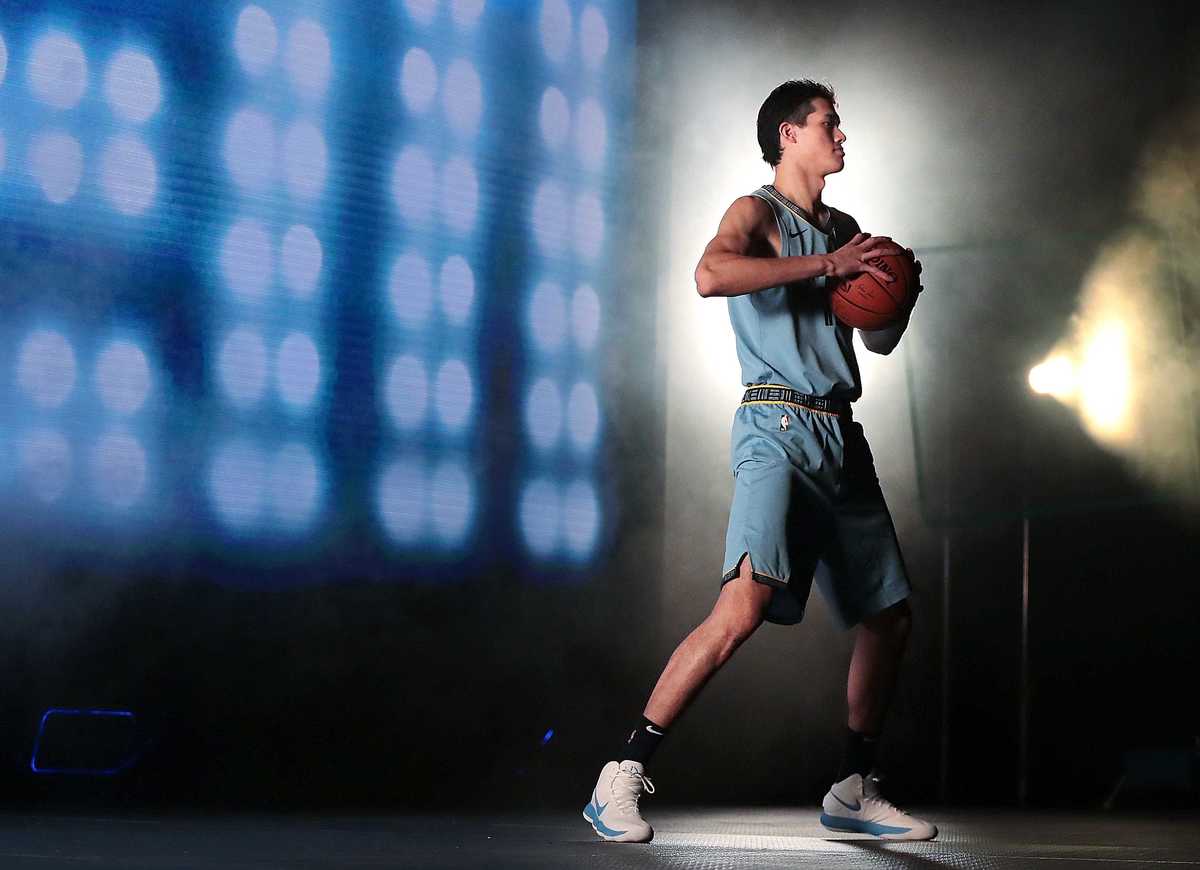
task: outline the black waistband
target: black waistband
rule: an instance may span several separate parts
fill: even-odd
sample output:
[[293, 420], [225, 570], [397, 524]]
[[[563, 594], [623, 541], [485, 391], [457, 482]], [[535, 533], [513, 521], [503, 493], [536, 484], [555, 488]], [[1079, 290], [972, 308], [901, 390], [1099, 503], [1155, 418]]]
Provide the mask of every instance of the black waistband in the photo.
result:
[[777, 385], [760, 385], [747, 388], [742, 399], [743, 404], [753, 402], [787, 403], [801, 406], [814, 411], [847, 417], [851, 414], [850, 403], [842, 399], [807, 395], [793, 389]]

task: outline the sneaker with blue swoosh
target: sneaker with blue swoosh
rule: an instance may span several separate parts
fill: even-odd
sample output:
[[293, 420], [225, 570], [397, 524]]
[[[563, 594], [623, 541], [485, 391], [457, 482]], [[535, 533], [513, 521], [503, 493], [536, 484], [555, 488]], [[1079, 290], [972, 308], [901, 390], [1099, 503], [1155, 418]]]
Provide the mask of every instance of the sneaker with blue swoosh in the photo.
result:
[[583, 810], [583, 815], [599, 836], [606, 840], [618, 842], [649, 842], [653, 836], [653, 829], [640, 815], [638, 801], [643, 793], [653, 794], [655, 790], [649, 778], [644, 775], [643, 764], [630, 760], [620, 762], [610, 761], [603, 767], [589, 802]]
[[840, 782], [833, 784], [823, 800], [823, 811], [819, 821], [828, 829], [841, 832], [864, 833], [891, 840], [929, 840], [937, 836], [937, 829], [935, 825], [907, 814], [882, 797], [879, 787], [879, 777], [872, 773], [865, 778], [858, 774], [853, 774]]

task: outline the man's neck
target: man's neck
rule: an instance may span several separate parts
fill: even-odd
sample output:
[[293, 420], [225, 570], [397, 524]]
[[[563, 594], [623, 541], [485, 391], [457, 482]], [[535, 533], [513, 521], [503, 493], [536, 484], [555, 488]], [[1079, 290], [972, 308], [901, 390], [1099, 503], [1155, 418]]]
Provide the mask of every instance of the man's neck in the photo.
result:
[[825, 210], [820, 198], [825, 184], [825, 177], [817, 175], [810, 175], [795, 167], [788, 167], [781, 163], [776, 169], [773, 185], [778, 192], [812, 216], [817, 216]]

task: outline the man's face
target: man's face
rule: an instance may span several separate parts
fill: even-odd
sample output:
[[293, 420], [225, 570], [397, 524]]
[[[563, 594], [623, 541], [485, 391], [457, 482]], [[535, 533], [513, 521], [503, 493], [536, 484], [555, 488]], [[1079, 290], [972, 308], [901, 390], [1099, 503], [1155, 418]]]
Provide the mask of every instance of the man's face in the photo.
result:
[[813, 110], [807, 117], [803, 126], [789, 122], [781, 125], [782, 160], [823, 176], [841, 171], [844, 166], [844, 151], [842, 145], [847, 138], [840, 128], [841, 120], [828, 100], [816, 97], [812, 102]]

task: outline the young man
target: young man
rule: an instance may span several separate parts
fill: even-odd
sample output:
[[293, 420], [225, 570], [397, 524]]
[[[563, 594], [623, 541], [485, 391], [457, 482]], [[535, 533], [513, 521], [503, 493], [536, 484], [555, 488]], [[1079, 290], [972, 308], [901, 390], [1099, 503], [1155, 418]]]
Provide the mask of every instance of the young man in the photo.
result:
[[[864, 272], [892, 280], [868, 261], [879, 253], [901, 251], [889, 238], [862, 234], [853, 218], [821, 202], [826, 176], [843, 169], [845, 137], [830, 88], [810, 81], [790, 81], [775, 89], [760, 108], [757, 133], [764, 159], [775, 168], [775, 182], [733, 202], [695, 270], [701, 297], [727, 297], [746, 392], [732, 424], [732, 455], [735, 489], [728, 527], [721, 590], [712, 612], [675, 650], [650, 696], [644, 715], [615, 759], [605, 765], [583, 814], [602, 838], [622, 842], [649, 842], [654, 832], [639, 814], [639, 796], [654, 789], [644, 767], [663, 736], [710, 678], [763, 621], [793, 625], [801, 620], [814, 574], [835, 618], [846, 627], [857, 626], [847, 690], [849, 712], [845, 756], [836, 780], [823, 800], [822, 824], [833, 830], [863, 832], [890, 839], [929, 839], [937, 835], [934, 825], [903, 813], [881, 796], [874, 770], [875, 750], [910, 629], [909, 585], [895, 533], [860, 425], [851, 421], [850, 404], [862, 394], [850, 328], [834, 320], [829, 295], [836, 280]], [[912, 308], [886, 330], [859, 333], [868, 350], [886, 355], [897, 345]]]

